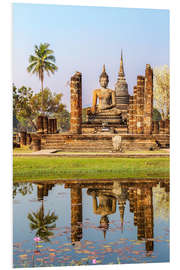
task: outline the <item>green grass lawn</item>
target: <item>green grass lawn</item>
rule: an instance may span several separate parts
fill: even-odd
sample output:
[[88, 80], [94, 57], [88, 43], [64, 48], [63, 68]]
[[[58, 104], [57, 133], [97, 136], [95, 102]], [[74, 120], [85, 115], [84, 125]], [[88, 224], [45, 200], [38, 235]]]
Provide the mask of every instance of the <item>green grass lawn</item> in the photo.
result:
[[155, 158], [92, 158], [88, 158], [49, 157], [13, 157], [13, 177], [15, 182], [29, 180], [42, 180], [85, 179], [105, 179], [109, 178], [113, 179], [118, 178], [142, 178], [146, 179], [159, 178], [169, 178], [169, 157]]

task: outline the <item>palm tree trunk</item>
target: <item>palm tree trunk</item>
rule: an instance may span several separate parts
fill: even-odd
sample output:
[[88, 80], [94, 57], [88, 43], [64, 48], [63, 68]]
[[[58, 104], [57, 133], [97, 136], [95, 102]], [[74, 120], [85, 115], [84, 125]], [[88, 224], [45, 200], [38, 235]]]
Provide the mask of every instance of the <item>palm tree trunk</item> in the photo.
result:
[[41, 90], [42, 94], [41, 107], [41, 114], [43, 115], [44, 114], [43, 107], [43, 77], [42, 75], [41, 82]]

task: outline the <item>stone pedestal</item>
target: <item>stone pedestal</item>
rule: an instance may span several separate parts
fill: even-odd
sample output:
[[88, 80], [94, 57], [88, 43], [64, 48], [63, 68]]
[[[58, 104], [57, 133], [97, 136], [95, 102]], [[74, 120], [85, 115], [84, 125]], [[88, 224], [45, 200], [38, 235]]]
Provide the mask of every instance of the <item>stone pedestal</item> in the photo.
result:
[[144, 134], [152, 134], [152, 124], [153, 106], [153, 71], [150, 65], [148, 64], [146, 65], [145, 76], [145, 81], [144, 98]]
[[41, 149], [41, 138], [37, 135], [32, 135], [32, 150], [35, 151], [40, 151]]
[[71, 98], [70, 96], [71, 105], [71, 111], [70, 128], [70, 132], [74, 134], [81, 134], [82, 115], [82, 76], [80, 72], [76, 72], [71, 78], [70, 89]]

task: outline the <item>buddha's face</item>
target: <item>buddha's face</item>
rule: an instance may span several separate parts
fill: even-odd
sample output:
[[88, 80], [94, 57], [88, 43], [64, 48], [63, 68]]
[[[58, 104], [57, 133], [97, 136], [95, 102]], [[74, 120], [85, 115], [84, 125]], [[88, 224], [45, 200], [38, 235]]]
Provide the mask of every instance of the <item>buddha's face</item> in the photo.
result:
[[104, 77], [101, 77], [100, 80], [100, 84], [102, 88], [106, 88], [108, 84], [108, 78]]

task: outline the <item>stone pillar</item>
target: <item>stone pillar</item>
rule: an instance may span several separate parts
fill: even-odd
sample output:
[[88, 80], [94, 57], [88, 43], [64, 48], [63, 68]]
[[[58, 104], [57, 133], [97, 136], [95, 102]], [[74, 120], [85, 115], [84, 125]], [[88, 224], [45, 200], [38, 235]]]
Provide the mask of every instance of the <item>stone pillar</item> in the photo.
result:
[[41, 133], [41, 135], [44, 131], [43, 124], [43, 120], [44, 116], [38, 116], [37, 121], [37, 133]]
[[82, 190], [79, 184], [73, 184], [71, 187], [71, 242], [74, 243], [80, 241], [82, 238]]
[[128, 191], [129, 195], [128, 197], [129, 199], [129, 208], [131, 213], [135, 212], [134, 211], [134, 188], [133, 187], [129, 187]]
[[153, 121], [152, 124], [152, 133], [155, 134], [159, 134], [159, 121]]
[[20, 134], [20, 144], [22, 145], [26, 145], [27, 134], [26, 131], [21, 131]]
[[152, 125], [153, 107], [153, 71], [150, 65], [148, 64], [146, 65], [145, 76], [145, 81], [144, 98], [144, 134], [152, 134]]
[[133, 96], [129, 96], [129, 100], [128, 115], [128, 133], [132, 134], [133, 132]]
[[143, 130], [144, 116], [144, 90], [145, 80], [144, 76], [139, 75], [138, 77], [137, 75], [137, 134], [143, 134]]
[[70, 128], [70, 132], [74, 134], [81, 134], [82, 113], [82, 76], [80, 72], [76, 72], [71, 78], [70, 88], [71, 98], [70, 97], [71, 103], [71, 111]]
[[48, 133], [53, 134], [53, 119], [48, 119]]
[[159, 123], [159, 133], [163, 134], [165, 131], [165, 121], [164, 120], [160, 120]]
[[142, 187], [138, 187], [137, 190], [137, 239], [140, 240], [144, 239], [145, 235], [145, 228], [144, 211], [144, 191]]
[[150, 255], [153, 250], [154, 244], [153, 239], [154, 235], [153, 222], [153, 205], [152, 190], [152, 186], [145, 188], [144, 208], [145, 226], [145, 238], [146, 252]]
[[43, 118], [43, 123], [44, 133], [46, 133], [47, 135], [48, 131], [48, 118], [49, 117], [45, 116]]
[[28, 133], [26, 137], [26, 141], [27, 145], [30, 145], [32, 140], [31, 135]]
[[136, 134], [137, 132], [137, 86], [134, 86], [133, 102], [133, 134]]
[[165, 132], [166, 134], [170, 134], [170, 123], [169, 119], [166, 119], [165, 122]]
[[53, 120], [53, 133], [57, 133], [57, 119], [55, 117]]
[[137, 188], [134, 188], [134, 197], [133, 195], [134, 199], [134, 203], [133, 201], [134, 207], [133, 205], [134, 213], [134, 225], [137, 226]]
[[40, 151], [41, 149], [41, 138], [37, 135], [32, 135], [32, 150], [35, 151]]

